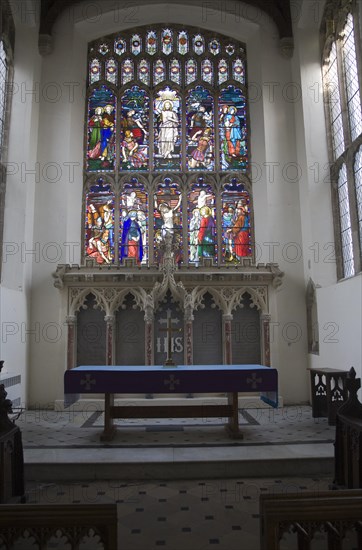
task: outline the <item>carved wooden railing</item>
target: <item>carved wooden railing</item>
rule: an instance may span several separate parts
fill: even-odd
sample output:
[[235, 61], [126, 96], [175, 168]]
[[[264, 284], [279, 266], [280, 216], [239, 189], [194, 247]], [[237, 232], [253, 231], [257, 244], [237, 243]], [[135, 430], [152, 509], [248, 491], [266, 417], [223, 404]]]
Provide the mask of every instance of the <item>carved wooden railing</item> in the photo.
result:
[[358, 490], [340, 491], [331, 490], [318, 493], [312, 492], [306, 492], [293, 494], [261, 495], [260, 502], [261, 550], [279, 550], [282, 537], [292, 533], [297, 537], [297, 550], [308, 550], [319, 547], [313, 545], [318, 537], [324, 536], [327, 540], [327, 546], [329, 550], [340, 550], [352, 547], [353, 546], [343, 546], [343, 541], [352, 534], [357, 541], [354, 547], [362, 550], [362, 491]]
[[356, 371], [352, 367], [346, 379], [346, 385], [348, 392], [348, 400], [337, 410], [336, 425], [335, 452], [335, 478], [334, 482], [337, 487], [346, 488], [362, 488], [362, 405], [358, 399], [357, 393], [361, 385], [361, 380], [356, 377]]
[[117, 550], [117, 504], [85, 505], [81, 504], [61, 505], [48, 505], [12, 504], [10, 505], [0, 505], [0, 549], [11, 550], [15, 548], [31, 548], [35, 550], [43, 550], [51, 548], [78, 550], [86, 550], [93, 548], [108, 550]]
[[[24, 472], [22, 440], [20, 430], [9, 417], [12, 412], [12, 402], [7, 398], [7, 393], [3, 384], [0, 387], [0, 503], [8, 502], [15, 498], [22, 498], [24, 494]], [[3, 363], [1, 360], [1, 368]]]

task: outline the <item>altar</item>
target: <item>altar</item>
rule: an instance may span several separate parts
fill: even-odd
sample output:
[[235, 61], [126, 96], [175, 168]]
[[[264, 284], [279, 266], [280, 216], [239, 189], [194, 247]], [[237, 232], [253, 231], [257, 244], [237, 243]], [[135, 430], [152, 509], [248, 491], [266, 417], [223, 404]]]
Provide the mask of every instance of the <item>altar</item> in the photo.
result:
[[[64, 377], [65, 407], [75, 403], [81, 394], [105, 394], [105, 407], [103, 440], [113, 439], [115, 433], [114, 418], [197, 418], [224, 417], [228, 419], [227, 429], [231, 437], [243, 437], [239, 430], [238, 413], [238, 393], [259, 393], [261, 399], [272, 407], [278, 407], [278, 374], [276, 369], [261, 365], [181, 365], [173, 368], [158, 366], [80, 366], [66, 371]], [[191, 405], [133, 406], [114, 406], [114, 394], [152, 394], [152, 393], [172, 395], [178, 393], [188, 394], [193, 393], [201, 394], [220, 393], [227, 393], [228, 403], [224, 405]]]

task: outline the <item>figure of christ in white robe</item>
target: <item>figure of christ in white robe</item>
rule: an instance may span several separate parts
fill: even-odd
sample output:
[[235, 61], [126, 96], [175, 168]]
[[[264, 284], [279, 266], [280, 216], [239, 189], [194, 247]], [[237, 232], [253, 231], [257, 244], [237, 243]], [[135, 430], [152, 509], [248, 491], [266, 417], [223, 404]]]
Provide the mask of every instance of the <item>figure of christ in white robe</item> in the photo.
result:
[[166, 159], [172, 157], [178, 137], [178, 127], [179, 121], [176, 113], [172, 109], [172, 104], [170, 101], [166, 101], [161, 112], [161, 120], [159, 128], [158, 143], [159, 154]]

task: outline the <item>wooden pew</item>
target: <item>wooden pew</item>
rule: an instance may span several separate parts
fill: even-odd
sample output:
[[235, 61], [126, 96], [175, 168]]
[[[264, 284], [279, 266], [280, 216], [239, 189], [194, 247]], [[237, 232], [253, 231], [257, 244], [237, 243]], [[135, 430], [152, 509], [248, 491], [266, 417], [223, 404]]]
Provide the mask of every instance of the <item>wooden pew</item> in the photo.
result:
[[358, 490], [338, 491], [331, 490], [317, 493], [311, 492], [272, 495], [264, 494], [260, 496], [260, 531], [261, 550], [279, 550], [282, 537], [288, 533], [295, 533], [298, 541], [298, 550], [309, 550], [318, 546], [312, 546], [317, 533], [323, 533], [328, 541], [328, 550], [342, 550], [344, 541], [348, 532], [354, 531], [357, 539], [358, 550], [362, 550], [362, 491]]
[[356, 377], [356, 371], [352, 367], [346, 379], [346, 385], [348, 392], [348, 400], [337, 410], [336, 425], [335, 450], [335, 476], [334, 483], [337, 488], [358, 488], [362, 489], [362, 405], [358, 399], [357, 393], [361, 385], [361, 380]]
[[9, 505], [0, 505], [0, 548], [7, 550], [12, 550], [16, 541], [20, 543], [30, 544], [33, 539], [37, 541], [37, 545], [28, 547], [43, 549], [52, 547], [63, 548], [69, 543], [71, 550], [77, 550], [83, 539], [82, 549], [89, 548], [89, 539], [91, 539], [92, 547], [98, 542], [97, 547], [106, 550], [117, 550], [117, 504], [72, 504], [68, 505], [12, 504]]

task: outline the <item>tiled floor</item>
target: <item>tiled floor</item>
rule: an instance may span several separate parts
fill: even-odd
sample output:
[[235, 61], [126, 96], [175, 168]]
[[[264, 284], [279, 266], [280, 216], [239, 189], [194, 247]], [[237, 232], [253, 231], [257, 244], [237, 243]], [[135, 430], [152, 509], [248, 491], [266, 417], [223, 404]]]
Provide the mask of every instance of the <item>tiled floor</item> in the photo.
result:
[[[149, 420], [117, 421], [118, 429], [114, 441], [104, 444], [99, 440], [104, 416], [93, 408], [85, 412], [26, 410], [16, 422], [22, 428], [25, 462], [44, 460], [44, 469], [61, 458], [73, 468], [76, 461], [80, 467], [88, 460], [103, 460], [106, 452], [124, 473], [125, 457], [138, 455], [145, 468], [156, 452], [160, 467], [166, 470], [179, 454], [184, 462], [184, 476], [188, 478], [189, 460], [196, 457], [204, 471], [215, 453], [227, 472], [229, 460], [234, 462], [247, 455], [251, 462], [279, 450], [286, 459], [292, 451], [303, 458], [307, 450], [331, 456], [335, 427], [329, 426], [325, 418], [313, 419], [310, 406], [296, 406], [277, 409], [240, 409], [240, 424], [244, 437], [240, 440], [231, 440], [224, 429], [225, 419]], [[202, 550], [209, 548], [224, 550], [259, 550], [259, 495], [265, 493], [286, 493], [310, 490], [318, 492], [327, 489], [332, 480], [331, 473], [299, 478], [301, 470], [295, 470], [295, 477], [275, 479], [266, 469], [259, 478], [235, 477], [231, 479], [207, 479], [201, 474], [198, 479], [176, 480], [170, 476], [166, 481], [156, 476], [131, 481], [124, 478], [104, 481], [92, 481], [46, 482], [28, 481], [26, 489], [29, 502], [56, 503], [95, 503], [118, 502], [120, 549], [125, 550], [148, 550], [162, 548], [170, 550]], [[296, 548], [295, 543], [287, 539], [282, 541], [281, 550]], [[313, 550], [328, 550], [321, 541]]]
[[[327, 489], [331, 480], [327, 476], [318, 479], [302, 478], [280, 479], [250, 479], [155, 482], [145, 483], [141, 482], [125, 483], [121, 481], [103, 481], [88, 483], [54, 484], [40, 485], [32, 483], [27, 485], [27, 490], [29, 502], [53, 503], [103, 503], [118, 502], [118, 509], [120, 550], [147, 550], [163, 548], [170, 550], [202, 550], [210, 548], [221, 550], [259, 550], [259, 495], [265, 493], [286, 493], [310, 490], [316, 492]], [[283, 541], [280, 550], [289, 550], [296, 548], [294, 537]], [[324, 548], [322, 540], [319, 546], [313, 546], [315, 550]]]

